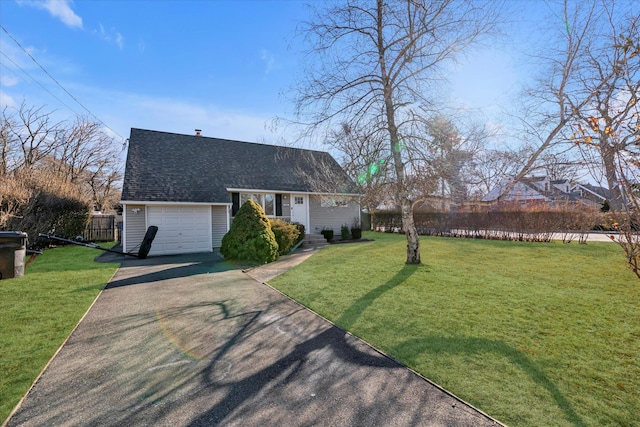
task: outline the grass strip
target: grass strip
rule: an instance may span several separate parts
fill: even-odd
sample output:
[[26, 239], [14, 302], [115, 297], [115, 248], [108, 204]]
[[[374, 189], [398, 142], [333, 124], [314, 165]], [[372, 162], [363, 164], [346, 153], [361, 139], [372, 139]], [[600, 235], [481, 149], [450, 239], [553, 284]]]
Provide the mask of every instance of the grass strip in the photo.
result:
[[12, 410], [29, 388], [36, 377], [78, 322], [117, 269], [118, 264], [97, 263], [93, 260], [102, 253], [77, 245], [46, 250], [27, 266], [23, 277], [0, 281], [0, 420], [5, 420]]

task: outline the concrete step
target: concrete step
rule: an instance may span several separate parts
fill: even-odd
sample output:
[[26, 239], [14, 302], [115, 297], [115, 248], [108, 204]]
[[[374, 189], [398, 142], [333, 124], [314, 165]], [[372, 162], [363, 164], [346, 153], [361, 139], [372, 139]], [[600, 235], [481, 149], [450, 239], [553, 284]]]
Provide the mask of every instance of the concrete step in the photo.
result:
[[306, 234], [304, 241], [303, 247], [310, 248], [310, 247], [315, 248], [323, 247], [324, 246], [328, 245], [328, 243], [324, 237], [325, 236], [323, 236], [319, 234]]
[[307, 243], [325, 242], [326, 244], [326, 240], [324, 236], [320, 234], [306, 234], [304, 241]]

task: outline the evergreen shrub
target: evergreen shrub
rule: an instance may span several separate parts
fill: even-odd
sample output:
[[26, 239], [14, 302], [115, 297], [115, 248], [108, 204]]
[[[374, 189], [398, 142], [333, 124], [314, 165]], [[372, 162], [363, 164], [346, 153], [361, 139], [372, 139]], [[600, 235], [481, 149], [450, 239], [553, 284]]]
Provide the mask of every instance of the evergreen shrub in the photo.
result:
[[350, 230], [352, 239], [357, 240], [362, 238], [362, 229], [358, 226], [353, 226]]
[[334, 231], [331, 229], [324, 228], [321, 231], [321, 233], [325, 238], [329, 243], [333, 238], [334, 234]]
[[261, 206], [257, 204], [253, 201], [249, 200], [242, 205], [236, 214], [230, 229], [223, 237], [220, 252], [227, 259], [251, 261], [262, 263], [272, 262], [278, 258], [278, 245], [271, 227], [269, 220], [264, 213]]
[[348, 240], [349, 238], [350, 232], [349, 227], [347, 224], [343, 224], [341, 227], [341, 240]]

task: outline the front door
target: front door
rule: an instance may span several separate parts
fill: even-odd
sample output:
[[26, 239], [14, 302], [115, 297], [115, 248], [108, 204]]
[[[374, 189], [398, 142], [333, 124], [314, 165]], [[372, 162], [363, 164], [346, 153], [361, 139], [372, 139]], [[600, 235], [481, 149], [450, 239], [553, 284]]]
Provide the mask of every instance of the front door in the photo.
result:
[[296, 222], [304, 225], [307, 233], [311, 232], [309, 229], [308, 218], [308, 195], [299, 195], [291, 194], [291, 222]]

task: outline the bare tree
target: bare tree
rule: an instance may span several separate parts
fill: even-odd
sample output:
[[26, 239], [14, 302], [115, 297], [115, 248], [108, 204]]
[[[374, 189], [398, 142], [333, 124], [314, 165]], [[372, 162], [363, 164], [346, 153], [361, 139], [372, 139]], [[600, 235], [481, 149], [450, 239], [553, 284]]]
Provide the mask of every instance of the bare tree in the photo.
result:
[[97, 210], [102, 211], [113, 207], [118, 195], [117, 183], [121, 178], [120, 168], [118, 163], [119, 149], [110, 136], [106, 134], [100, 124], [92, 121], [85, 117], [77, 117], [75, 121], [71, 126], [61, 129], [57, 136], [58, 144], [52, 157], [57, 164], [56, 169], [68, 180], [81, 188], [84, 193], [90, 195]]
[[[74, 122], [53, 120], [54, 114], [43, 107], [28, 107], [24, 101], [17, 109], [6, 108], [2, 110], [0, 129], [0, 228], [10, 224], [30, 227], [40, 223], [36, 217], [32, 222], [30, 216], [43, 216], [43, 212], [36, 212], [30, 207], [46, 201], [43, 195], [50, 194], [70, 202], [74, 209], [85, 204], [101, 210], [112, 209], [119, 197], [118, 184], [121, 176], [119, 164], [119, 144], [114, 144], [113, 139], [106, 134], [100, 125], [82, 117], [76, 118]], [[63, 216], [64, 212], [52, 212], [52, 216]]]
[[562, 180], [566, 179], [572, 181], [576, 181], [581, 176], [582, 162], [580, 157], [573, 156], [566, 152], [548, 152], [541, 155], [539, 159], [540, 166], [538, 166], [550, 180]]
[[518, 150], [502, 150], [489, 148], [479, 150], [474, 156], [471, 161], [472, 165], [470, 170], [468, 184], [473, 188], [469, 191], [477, 199], [481, 198], [504, 181], [505, 177], [515, 175], [519, 170], [531, 153], [525, 148]]
[[9, 170], [9, 165], [12, 148], [15, 146], [14, 136], [11, 130], [14, 124], [10, 121], [14, 119], [7, 112], [8, 107], [5, 107], [0, 118], [0, 177], [6, 176]]
[[[640, 13], [620, 17], [615, 15], [613, 10], [605, 9], [605, 15], [610, 24], [605, 33], [601, 36], [604, 40], [590, 50], [587, 65], [593, 78], [581, 80], [584, 89], [594, 93], [592, 101], [586, 108], [577, 111], [577, 118], [574, 124], [572, 138], [584, 149], [594, 147], [600, 157], [607, 185], [612, 195], [611, 206], [619, 211], [624, 205], [624, 185], [629, 169], [624, 163], [637, 152], [637, 146], [640, 139], [638, 127], [640, 120], [640, 46]], [[608, 76], [606, 80], [601, 80], [603, 76]]]
[[357, 185], [361, 194], [360, 205], [373, 217], [381, 205], [395, 207], [395, 202], [389, 198], [391, 183], [391, 171], [389, 167], [391, 158], [386, 141], [380, 138], [380, 134], [370, 135], [364, 130], [354, 128], [345, 122], [341, 127], [329, 133], [326, 143], [342, 154], [340, 161], [342, 167], [345, 171]]
[[[640, 278], [640, 204], [636, 190], [640, 176], [640, 66], [640, 13], [628, 11], [621, 16], [615, 14], [613, 9], [606, 8], [606, 16], [609, 26], [603, 42], [592, 49], [588, 64], [594, 76], [610, 76], [598, 89], [590, 106], [579, 112], [572, 137], [583, 153], [595, 153], [600, 157], [605, 179], [611, 195], [609, 204], [620, 232], [618, 242], [624, 251], [629, 265], [634, 273]], [[594, 83], [585, 79], [582, 83], [588, 91]]]
[[56, 133], [61, 128], [61, 123], [53, 121], [51, 112], [44, 111], [44, 107], [28, 107], [24, 101], [19, 107], [15, 109], [4, 108], [2, 114], [2, 157], [3, 174], [22, 169], [30, 169], [37, 166], [40, 162], [52, 153], [56, 146]]
[[[538, 147], [511, 184], [512, 186], [532, 169], [541, 155], [564, 144], [571, 144], [585, 154], [584, 160], [590, 164], [595, 161], [599, 163], [611, 195], [610, 205], [613, 211], [626, 215], [620, 242], [635, 273], [640, 277], [640, 240], [634, 227], [634, 213], [638, 210], [637, 199], [630, 197], [637, 176], [639, 128], [640, 59], [639, 32], [640, 14], [633, 0], [593, 0], [578, 2], [565, 0], [559, 7], [565, 25], [559, 29], [563, 40], [558, 51], [552, 51], [543, 59], [552, 66], [538, 90], [532, 89], [528, 94], [537, 107], [527, 110], [541, 119], [536, 121], [523, 119], [529, 133], [541, 142]], [[503, 195], [510, 193], [508, 187]]]
[[403, 228], [407, 238], [406, 262], [413, 265], [421, 262], [418, 234], [413, 219], [413, 205], [406, 175], [408, 155], [416, 142], [423, 137], [415, 126], [437, 103], [439, 85], [444, 79], [443, 66], [454, 59], [459, 52], [478, 41], [495, 27], [497, 3], [447, 0], [433, 2], [424, 0], [384, 1], [349, 0], [342, 4], [331, 3], [316, 13], [312, 21], [304, 26], [303, 32], [311, 46], [306, 62], [308, 66], [299, 89], [296, 110], [301, 121], [309, 125], [309, 133], [328, 130], [346, 123], [355, 128], [365, 130], [372, 141], [385, 140], [391, 157], [389, 162], [393, 172], [393, 191], [401, 207]]
[[[555, 5], [558, 11], [552, 13], [557, 17], [561, 17], [564, 25], [557, 25], [558, 40], [554, 49], [549, 47], [537, 58], [546, 69], [534, 87], [525, 89], [523, 96], [525, 100], [524, 110], [519, 118], [523, 126], [522, 133], [529, 141], [537, 141], [538, 145], [502, 195], [508, 194], [513, 185], [539, 165], [540, 157], [551, 150], [566, 151], [559, 147], [568, 143], [573, 144], [576, 136], [573, 126], [586, 117], [589, 121], [595, 103], [610, 88], [617, 87], [621, 70], [615, 56], [610, 54], [602, 55], [606, 49], [617, 36], [616, 26], [628, 28], [631, 23], [638, 20], [631, 13], [618, 13], [617, 10], [633, 11], [633, 1], [618, 0], [618, 2], [595, 0], [576, 2], [565, 0]], [[611, 92], [618, 94], [618, 89]]]

